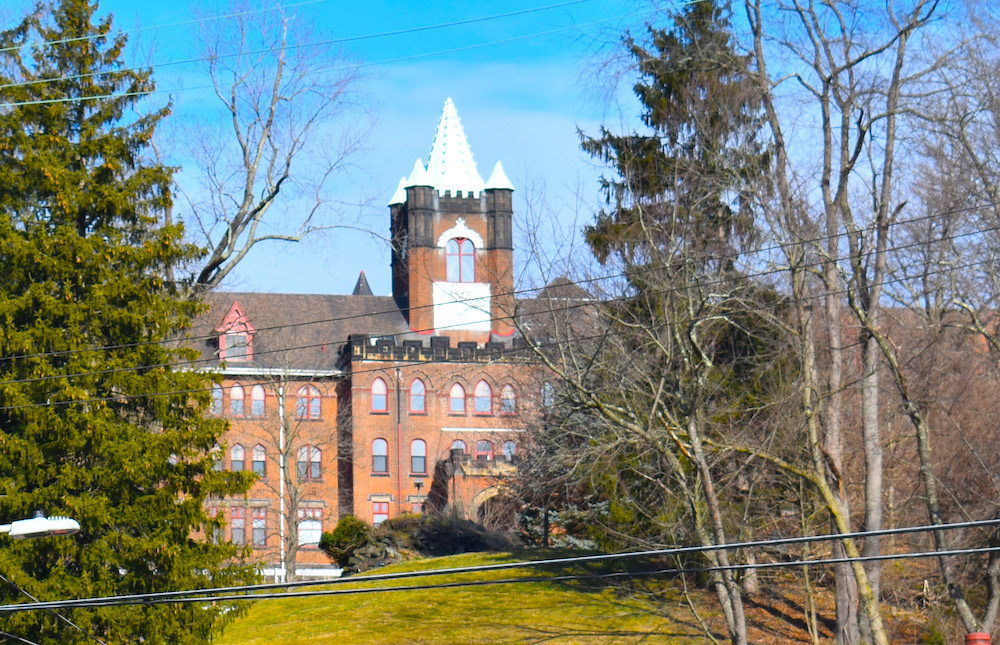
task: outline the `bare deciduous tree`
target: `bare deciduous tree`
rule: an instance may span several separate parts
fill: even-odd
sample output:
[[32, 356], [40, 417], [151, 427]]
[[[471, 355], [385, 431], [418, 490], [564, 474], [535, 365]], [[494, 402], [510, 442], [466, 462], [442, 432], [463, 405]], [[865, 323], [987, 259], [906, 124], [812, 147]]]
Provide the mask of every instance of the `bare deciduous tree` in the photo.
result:
[[190, 223], [209, 253], [196, 269], [196, 285], [212, 288], [221, 283], [258, 243], [269, 241], [297, 242], [317, 231], [334, 227], [356, 227], [335, 218], [335, 200], [330, 194], [333, 177], [345, 169], [351, 155], [360, 149], [367, 129], [366, 115], [357, 100], [358, 72], [343, 54], [331, 53], [329, 45], [317, 47], [301, 17], [275, 10], [242, 12], [228, 20], [206, 22], [214, 30], [201, 35], [219, 111], [217, 123], [197, 129], [190, 149], [196, 160], [199, 186], [186, 192]]

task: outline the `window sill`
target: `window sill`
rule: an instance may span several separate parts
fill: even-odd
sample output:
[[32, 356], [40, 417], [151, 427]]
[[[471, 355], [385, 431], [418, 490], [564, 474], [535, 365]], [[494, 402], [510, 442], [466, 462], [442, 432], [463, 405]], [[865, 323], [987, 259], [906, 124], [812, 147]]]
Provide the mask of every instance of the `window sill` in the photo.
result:
[[387, 472], [374, 472], [370, 474], [372, 475], [370, 476], [375, 477], [387, 478], [391, 477], [391, 474]]
[[369, 414], [375, 416], [387, 416], [389, 415], [389, 411], [387, 410], [370, 410]]
[[429, 476], [427, 472], [412, 472], [408, 475], [411, 477], [418, 478], [416, 477], [422, 478], [426, 478]]

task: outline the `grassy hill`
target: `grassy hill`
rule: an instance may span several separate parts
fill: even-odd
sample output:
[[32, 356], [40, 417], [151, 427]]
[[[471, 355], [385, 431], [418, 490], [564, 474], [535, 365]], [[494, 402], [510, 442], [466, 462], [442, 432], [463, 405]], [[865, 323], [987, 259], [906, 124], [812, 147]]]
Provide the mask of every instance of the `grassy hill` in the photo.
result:
[[[296, 643], [404, 644], [551, 643], [701, 643], [705, 639], [690, 612], [675, 600], [655, 602], [627, 597], [605, 584], [571, 582], [565, 583], [529, 582], [525, 583], [434, 590], [424, 589], [331, 597], [294, 598], [259, 601], [250, 608], [248, 614], [229, 624], [217, 642], [226, 645], [286, 645]], [[481, 553], [426, 559], [380, 569], [374, 573], [487, 564], [515, 559], [511, 554], [489, 554]], [[504, 579], [537, 576], [539, 571], [512, 570], [478, 574], [456, 575], [381, 583], [396, 586], [476, 579]], [[521, 553], [515, 558], [552, 557], [552, 553]], [[373, 583], [356, 583], [353, 588], [372, 587]], [[564, 569], [558, 573], [581, 573]]]
[[[625, 593], [612, 581], [530, 582], [444, 589], [421, 589], [323, 597], [294, 598], [256, 601], [245, 615], [235, 619], [215, 642], [222, 645], [365, 644], [451, 644], [538, 643], [566, 645], [689, 644], [708, 642], [699, 620], [708, 624], [720, 642], [727, 642], [716, 598], [708, 589], [688, 588], [688, 597], [699, 612], [697, 619], [689, 607], [680, 581], [651, 580], [657, 591], [637, 598], [634, 592]], [[762, 578], [762, 592], [745, 602], [751, 641], [761, 645], [814, 642], [806, 630], [804, 598], [800, 580], [791, 575], [776, 574]], [[469, 566], [517, 560], [552, 558], [581, 553], [533, 550], [514, 553], [478, 553], [416, 560], [368, 572], [372, 574]], [[585, 573], [581, 568], [563, 567], [549, 570], [525, 569], [369, 583], [348, 583], [323, 589], [417, 586], [435, 583]], [[885, 605], [887, 626], [894, 642], [939, 642], [925, 640], [933, 624], [921, 612]], [[817, 626], [821, 642], [829, 642], [832, 637], [833, 598], [829, 590], [820, 589], [814, 599], [821, 617]]]

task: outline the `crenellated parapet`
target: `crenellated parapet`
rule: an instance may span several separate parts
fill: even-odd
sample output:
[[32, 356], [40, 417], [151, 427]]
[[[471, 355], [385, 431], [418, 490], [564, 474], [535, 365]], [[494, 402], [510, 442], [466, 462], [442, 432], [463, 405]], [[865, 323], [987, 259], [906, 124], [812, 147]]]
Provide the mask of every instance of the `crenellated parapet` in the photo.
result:
[[366, 360], [373, 361], [412, 362], [519, 363], [532, 360], [532, 353], [522, 337], [514, 337], [508, 342], [492, 341], [480, 344], [472, 341], [461, 341], [453, 345], [449, 336], [431, 336], [425, 340], [417, 339], [403, 340], [398, 344], [394, 338], [374, 337], [364, 334], [351, 334], [347, 347], [352, 361]]

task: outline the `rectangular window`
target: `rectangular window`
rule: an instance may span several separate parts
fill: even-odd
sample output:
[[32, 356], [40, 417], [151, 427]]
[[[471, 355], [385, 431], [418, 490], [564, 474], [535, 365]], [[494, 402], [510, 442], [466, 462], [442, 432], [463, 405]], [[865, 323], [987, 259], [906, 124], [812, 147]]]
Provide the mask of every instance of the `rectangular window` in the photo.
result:
[[253, 543], [254, 547], [262, 547], [267, 545], [267, 534], [266, 509], [264, 508], [253, 509], [252, 519], [253, 537]]
[[299, 526], [298, 524], [298, 544], [301, 546], [314, 546], [318, 544], [322, 535], [322, 509], [316, 508], [298, 509]]
[[265, 405], [265, 401], [262, 399], [252, 399], [251, 404], [251, 415], [258, 418], [264, 416]]
[[389, 502], [373, 502], [373, 524], [379, 524], [389, 518]]
[[246, 334], [225, 334], [225, 354], [224, 358], [227, 360], [244, 361], [248, 359], [248, 338]]
[[[222, 539], [222, 531], [221, 524], [212, 526], [207, 531], [209, 539], [212, 543], [217, 545], [221, 543]], [[217, 508], [206, 509], [206, 515], [209, 519], [210, 522], [219, 522], [220, 520], [224, 520], [221, 510]]]
[[423, 514], [423, 503], [411, 503], [411, 512], [415, 514]]
[[388, 459], [387, 455], [373, 455], [373, 472], [380, 473], [384, 473], [388, 472]]
[[411, 456], [411, 472], [414, 473], [422, 474], [426, 473], [426, 456], [422, 455], [417, 455], [415, 454]]
[[245, 509], [237, 508], [232, 509], [231, 536], [231, 542], [235, 545], [241, 546], [246, 544], [245, 525]]

